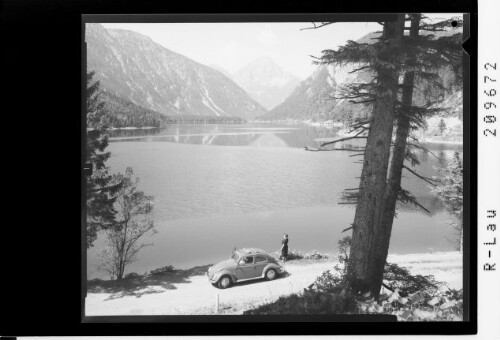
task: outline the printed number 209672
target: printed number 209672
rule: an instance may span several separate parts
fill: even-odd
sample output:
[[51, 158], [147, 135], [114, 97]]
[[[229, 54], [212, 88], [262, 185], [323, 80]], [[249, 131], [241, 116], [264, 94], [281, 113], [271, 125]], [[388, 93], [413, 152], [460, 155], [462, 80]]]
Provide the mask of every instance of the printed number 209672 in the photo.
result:
[[[493, 88], [497, 79], [493, 78], [493, 74], [490, 75], [484, 75], [483, 82], [485, 84], [490, 84], [492, 88], [488, 88], [483, 91], [485, 96], [486, 102], [484, 102], [483, 106], [485, 110], [492, 110], [487, 112], [484, 116], [483, 119], [486, 124], [492, 124], [485, 129], [483, 131], [484, 136], [488, 137], [491, 136], [496, 137], [497, 130], [494, 127], [496, 123], [497, 118], [493, 110], [495, 109], [497, 108], [497, 104], [494, 102], [494, 98], [497, 94], [497, 89]], [[494, 73], [497, 69], [497, 63], [485, 63], [483, 68], [489, 73]]]

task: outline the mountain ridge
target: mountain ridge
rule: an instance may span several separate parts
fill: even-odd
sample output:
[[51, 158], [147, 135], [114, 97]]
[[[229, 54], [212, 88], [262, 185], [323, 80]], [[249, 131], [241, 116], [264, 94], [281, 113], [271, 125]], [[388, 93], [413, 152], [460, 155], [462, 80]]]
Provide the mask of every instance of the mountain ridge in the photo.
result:
[[[312, 75], [300, 83], [282, 103], [261, 116], [257, 117], [258, 120], [302, 120], [325, 121], [331, 120], [339, 122], [344, 122], [354, 118], [369, 115], [369, 107], [362, 105], [349, 103], [346, 99], [333, 99], [339, 95], [335, 86], [354, 82], [365, 83], [370, 81], [372, 77], [367, 71], [361, 71], [350, 73], [358, 66], [354, 64], [348, 64], [341, 67], [330, 65], [319, 65]], [[451, 68], [442, 68], [439, 72], [444, 90], [434, 89], [424, 86], [422, 90], [417, 86], [414, 95], [414, 102], [418, 105], [423, 105], [429, 100], [436, 100], [441, 98], [442, 102], [453, 105], [455, 114], [461, 117], [462, 112], [459, 100], [462, 90], [453, 88], [455, 76]], [[356, 41], [360, 43], [373, 43], [380, 34], [379, 32], [370, 32]], [[450, 30], [434, 34], [435, 37], [448, 36], [457, 32]]]
[[155, 43], [151, 38], [136, 32], [122, 29], [107, 29], [99, 24], [87, 24], [85, 33], [87, 45], [87, 66], [89, 71], [94, 70], [96, 75], [96, 79], [100, 81], [102, 87], [111, 93], [145, 108], [167, 115], [212, 116], [228, 117], [235, 116], [247, 119], [251, 119], [266, 112], [262, 106], [254, 100], [239, 86], [235, 82], [218, 71]]

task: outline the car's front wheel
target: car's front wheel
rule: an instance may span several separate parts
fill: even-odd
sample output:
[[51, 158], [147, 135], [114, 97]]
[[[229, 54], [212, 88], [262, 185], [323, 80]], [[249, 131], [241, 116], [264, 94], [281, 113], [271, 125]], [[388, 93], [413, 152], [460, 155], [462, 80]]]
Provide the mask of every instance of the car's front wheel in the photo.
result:
[[265, 276], [267, 280], [274, 280], [276, 278], [277, 274], [276, 270], [272, 269], [270, 269], [266, 272]]
[[220, 289], [225, 289], [231, 286], [232, 281], [230, 277], [226, 275], [227, 276], [223, 276], [218, 282], [218, 285]]

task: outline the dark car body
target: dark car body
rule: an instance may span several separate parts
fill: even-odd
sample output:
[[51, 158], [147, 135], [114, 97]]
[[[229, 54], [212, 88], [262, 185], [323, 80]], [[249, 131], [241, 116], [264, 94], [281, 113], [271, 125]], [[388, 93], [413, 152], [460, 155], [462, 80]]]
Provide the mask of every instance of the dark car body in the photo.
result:
[[244, 249], [234, 250], [230, 258], [214, 265], [208, 269], [207, 274], [209, 281], [213, 284], [223, 289], [228, 287], [232, 284], [238, 282], [263, 278], [266, 278], [271, 281], [284, 272], [283, 268], [276, 260], [276, 259], [263, 250], [256, 248], [242, 248]]

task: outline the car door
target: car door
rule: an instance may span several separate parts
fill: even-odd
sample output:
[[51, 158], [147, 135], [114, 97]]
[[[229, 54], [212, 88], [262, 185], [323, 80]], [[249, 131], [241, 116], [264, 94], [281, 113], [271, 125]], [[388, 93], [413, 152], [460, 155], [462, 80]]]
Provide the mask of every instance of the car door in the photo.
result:
[[254, 273], [255, 277], [262, 277], [264, 273], [263, 272], [264, 269], [267, 265], [269, 263], [267, 258], [266, 257], [261, 255], [256, 255], [254, 261], [254, 268], [255, 272]]
[[238, 280], [243, 280], [253, 278], [255, 275], [254, 261], [254, 257], [252, 256], [244, 256], [239, 259], [237, 268], [236, 269], [236, 276]]

